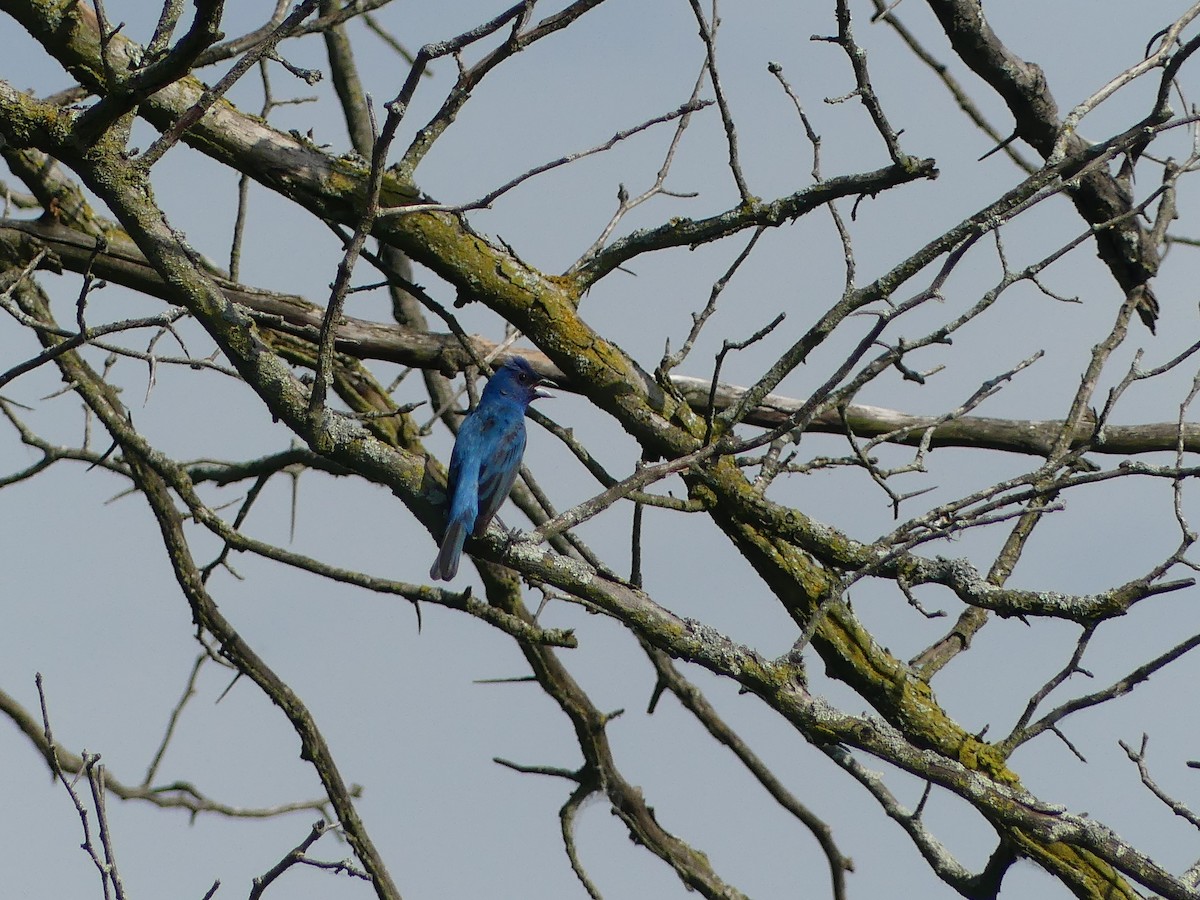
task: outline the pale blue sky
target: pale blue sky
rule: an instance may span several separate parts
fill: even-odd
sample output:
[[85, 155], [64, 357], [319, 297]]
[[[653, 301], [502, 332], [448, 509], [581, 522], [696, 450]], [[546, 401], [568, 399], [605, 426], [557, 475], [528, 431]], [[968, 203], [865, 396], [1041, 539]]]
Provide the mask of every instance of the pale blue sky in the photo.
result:
[[[426, 607], [420, 634], [409, 605], [297, 574], [252, 558], [232, 560], [240, 576], [215, 575], [212, 593], [243, 636], [309, 704], [348, 780], [364, 786], [359, 809], [405, 898], [582, 898], [561, 846], [557, 814], [570, 785], [498, 768], [491, 758], [571, 768], [579, 758], [568, 723], [532, 685], [474, 683], [527, 673], [510, 639], [463, 615]], [[7, 613], [0, 639], [0, 687], [35, 709], [34, 672], [43, 672], [56, 736], [67, 747], [101, 753], [115, 777], [138, 782], [197, 654], [191, 623], [146, 505], [109, 474], [62, 463], [45, 476], [0, 493]], [[540, 162], [588, 147], [687, 100], [702, 57], [689, 4], [610, 0], [575, 26], [514, 59], [488, 79], [418, 172], [421, 188], [444, 202], [464, 202]], [[541, 623], [579, 629], [581, 648], [562, 653], [599, 708], [626, 710], [609, 728], [621, 772], [644, 793], [668, 829], [708, 855], [720, 877], [756, 898], [828, 897], [827, 867], [818, 847], [670, 697], [645, 714], [654, 678], [635, 642], [611, 621], [553, 602]], [[824, 175], [880, 168], [888, 158], [859, 103], [824, 104], [854, 87], [843, 53], [808, 36], [835, 30], [830, 4], [725, 3], [719, 57], [751, 190], [767, 199], [810, 184], [811, 152], [791, 105], [766, 67], [779, 61], [821, 136]], [[1145, 793], [1115, 740], [1135, 742], [1148, 730], [1154, 775], [1186, 802], [1200, 777], [1181, 763], [1200, 754], [1191, 700], [1198, 665], [1186, 658], [1126, 699], [1068, 720], [1064, 729], [1090, 760], [1085, 767], [1049, 735], [1020, 750], [1012, 762], [1033, 792], [1104, 821], [1176, 872], [1195, 861], [1195, 834]], [[1084, 300], [1069, 306], [1022, 287], [956, 337], [953, 348], [921, 353], [912, 364], [948, 368], [922, 388], [885, 375], [860, 399], [913, 412], [943, 411], [1039, 348], [1048, 355], [979, 411], [987, 415], [1053, 418], [1065, 413], [1088, 351], [1109, 328], [1120, 296], [1089, 245], [1047, 272], [1046, 284]], [[909, 154], [937, 157], [941, 176], [862, 203], [852, 224], [861, 281], [867, 281], [1016, 182], [1015, 168], [968, 125], [942, 87], [859, 2], [852, 5], [879, 95]], [[841, 850], [855, 859], [848, 895], [951, 898], [897, 826], [850, 780], [758, 701], [692, 667], [687, 672], [798, 797], [832, 825]], [[219, 878], [218, 898], [237, 897], [305, 835], [314, 816], [306, 812], [270, 821], [229, 821], [113, 801], [108, 810], [129, 897], [200, 897]], [[186, 779], [219, 801], [268, 806], [321, 794], [285, 719], [247, 682], [216, 703], [229, 678], [210, 664], [160, 771], [160, 780]], [[840, 245], [824, 212], [771, 232], [735, 280], [682, 372], [707, 377], [722, 339], [743, 339], [784, 310], [787, 322], [753, 352], [729, 357], [725, 378], [748, 384], [838, 296], [843, 278]], [[1082, 592], [1117, 584], [1143, 571], [1176, 541], [1169, 486], [1124, 482], [1082, 493], [1040, 530], [1013, 583]], [[635, 193], [652, 183], [674, 126], [659, 126], [602, 155], [535, 179], [470, 220], [549, 272], [563, 271], [594, 239], [613, 210], [618, 182]], [[774, 656], [792, 645], [795, 627], [723, 537], [701, 519], [647, 511], [646, 587], [658, 602]], [[1145, 41], [1186, 3], [989, 3], [994, 28], [1017, 51], [1042, 65], [1064, 110], [1139, 58]], [[0, 724], [7, 816], [0, 818], [0, 859], [12, 898], [101, 896], [68, 799], [15, 728]], [[146, 367], [125, 360], [115, 370], [136, 423], [160, 450], [181, 457], [245, 458], [288, 447], [290, 437], [232, 380], [164, 367], [146, 403]], [[300, 482], [294, 550], [381, 576], [423, 581], [435, 544], [389, 493], [353, 479], [306, 474]], [[745, 238], [642, 258], [598, 284], [585, 299], [584, 315], [652, 371], [669, 337], [675, 347]], [[933, 684], [940, 700], [966, 727], [1005, 735], [1032, 691], [1066, 662], [1079, 630], [1074, 625], [997, 621]], [[282, 200], [254, 187], [242, 275], [248, 283], [324, 300], [340, 254], [326, 229]], [[181, 145], [155, 169], [157, 200], [199, 251], [226, 262], [236, 184], [232, 177]], [[1085, 662], [1095, 681], [1069, 685], [1063, 697], [1101, 687], [1200, 627], [1195, 589], [1149, 601], [1100, 631]], [[632, 843], [600, 800], [579, 818], [579, 854], [608, 899], [688, 896], [666, 866]], [[714, 213], [736, 202], [716, 110], [695, 116], [667, 186], [700, 197], [647, 203], [623, 227]], [[866, 539], [893, 528], [888, 501], [859, 474], [835, 473], [779, 481], [772, 495]], [[1157, 284], [1164, 311], [1158, 339], [1135, 332], [1105, 383], [1118, 379], [1138, 345], [1156, 365], [1197, 339], [1192, 256], [1182, 248], [1168, 258]], [[888, 586], [861, 583], [853, 593], [856, 610], [898, 656], [908, 658], [946, 630], [947, 620], [924, 621]], [[1032, 466], [1029, 459], [941, 450], [899, 487], [936, 486], [930, 504]], [[397, 2], [378, 15], [409, 46], [446, 38], [500, 11], [501, 3]], [[73, 395], [41, 401], [61, 385], [48, 366], [5, 387], [4, 396], [37, 407], [27, 420], [51, 440], [79, 441], [84, 419]], [[349, 146], [326, 83], [309, 88], [273, 67], [276, 97], [318, 95], [322, 103], [280, 108], [271, 120], [341, 152]], [[1025, 265], [1084, 229], [1061, 197], [1003, 231], [1012, 266]], [[634, 443], [568, 393], [542, 409], [578, 432], [616, 475], [633, 470]], [[531, 427], [527, 463], [561, 510], [597, 489], [551, 436]], [[959, 801], [935, 793], [925, 816], [930, 827], [972, 869], [983, 866], [994, 835]], [[945, 303], [915, 314], [899, 333], [915, 336], [972, 302], [1000, 275], [994, 252], [981, 245], [948, 283]], [[0, 78], [45, 94], [69, 83], [6, 19]], [[352, 28], [364, 80], [378, 106], [396, 94], [406, 67], [356, 23]], [[1170, 383], [1132, 389], [1120, 422], [1171, 420], [1193, 374], [1184, 371]], [[310, 870], [292, 870], [266, 896], [304, 899], [369, 896], [364, 884]], [[627, 569], [630, 506], [616, 506], [580, 532], [615, 569]], [[288, 543], [290, 484], [274, 480], [246, 526], [265, 541]], [[866, 327], [864, 319], [784, 382], [781, 392], [804, 396]], [[1148, 95], [1136, 87], [1086, 119], [1081, 133], [1098, 138], [1127, 125]], [[1058, 883], [1024, 863], [1007, 876], [1003, 898], [1065, 898]], [[399, 142], [434, 111], [451, 79], [444, 60], [420, 88]], [[141, 41], [154, 27], [148, 4], [107, 0], [108, 16]], [[94, 317], [118, 319], [152, 307], [111, 286], [90, 301]], [[1005, 532], [974, 533], [935, 551], [988, 563]], [[898, 10], [943, 60], [950, 56], [927, 9], [911, 0]], [[30, 336], [7, 322], [0, 329], [0, 357], [14, 362], [35, 352]], [[274, 4], [230, 3], [226, 34], [248, 31]], [[830, 681], [810, 655], [813, 687], [856, 714], [864, 702]], [[1003, 132], [1009, 115], [960, 65], [954, 71]], [[460, 312], [465, 328], [499, 339], [503, 326], [478, 304]], [[284, 44], [289, 62], [323, 68], [319, 38]], [[0, 475], [36, 458], [0, 429]], [[68, 321], [78, 280], [41, 276]], [[385, 297], [354, 295], [350, 314], [387, 321]], [[879, 764], [904, 802], [916, 804], [921, 784]], [[801, 454], [845, 453], [843, 441], [806, 437]], [[232, 94], [250, 112], [262, 102], [254, 75]], [[195, 327], [183, 327], [190, 352], [203, 357], [213, 346]], [[350, 849], [325, 836], [312, 855], [340, 860]], [[417, 277], [445, 305], [455, 297], [428, 272]], [[193, 529], [195, 556], [205, 563], [219, 548]], [[1186, 180], [1180, 199], [1184, 232], [1196, 206]], [[206, 492], [212, 505], [241, 500], [239, 487]], [[932, 590], [924, 601], [957, 616], [958, 604]], [[439, 431], [428, 444], [447, 454], [450, 437]], [[415, 377], [397, 395], [418, 398]]]

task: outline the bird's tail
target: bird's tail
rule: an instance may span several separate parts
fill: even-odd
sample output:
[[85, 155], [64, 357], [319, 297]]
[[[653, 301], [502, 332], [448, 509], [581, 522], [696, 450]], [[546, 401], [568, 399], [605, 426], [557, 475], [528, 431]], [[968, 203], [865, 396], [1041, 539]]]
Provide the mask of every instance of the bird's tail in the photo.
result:
[[430, 579], [435, 580], [451, 581], [458, 571], [461, 553], [466, 536], [466, 529], [463, 523], [457, 520], [451, 520], [448, 525], [443, 538], [439, 552], [430, 570]]

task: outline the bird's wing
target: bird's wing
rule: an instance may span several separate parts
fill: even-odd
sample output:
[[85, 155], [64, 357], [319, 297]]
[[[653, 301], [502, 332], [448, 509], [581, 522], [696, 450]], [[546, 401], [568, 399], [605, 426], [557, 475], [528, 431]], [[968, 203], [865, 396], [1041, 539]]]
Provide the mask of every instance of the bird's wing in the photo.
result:
[[491, 440], [488, 435], [490, 428], [489, 416], [478, 411], [465, 418], [460, 429], [452, 452], [447, 482], [448, 503], [447, 530], [453, 525], [458, 525], [466, 532], [471, 532], [477, 519], [479, 506], [478, 494], [481, 465], [490, 453]]
[[515, 417], [502, 415], [488, 418], [482, 431], [487, 452], [481, 457], [478, 486], [479, 508], [472, 532], [476, 537], [482, 535], [511, 489], [519, 470], [526, 442], [526, 433], [522, 414]]

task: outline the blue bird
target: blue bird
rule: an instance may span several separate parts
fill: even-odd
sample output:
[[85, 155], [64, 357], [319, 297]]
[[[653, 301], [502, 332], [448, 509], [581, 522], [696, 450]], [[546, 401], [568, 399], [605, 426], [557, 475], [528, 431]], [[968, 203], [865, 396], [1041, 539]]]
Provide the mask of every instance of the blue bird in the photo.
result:
[[478, 405], [462, 422], [452, 453], [448, 478], [449, 513], [447, 525], [438, 554], [430, 570], [430, 579], [450, 581], [456, 575], [464, 542], [468, 533], [476, 537], [481, 536], [509, 492], [517, 476], [526, 444], [525, 413], [532, 400], [552, 395], [538, 388], [544, 383], [527, 361], [520, 357], [511, 357], [497, 370], [484, 388]]

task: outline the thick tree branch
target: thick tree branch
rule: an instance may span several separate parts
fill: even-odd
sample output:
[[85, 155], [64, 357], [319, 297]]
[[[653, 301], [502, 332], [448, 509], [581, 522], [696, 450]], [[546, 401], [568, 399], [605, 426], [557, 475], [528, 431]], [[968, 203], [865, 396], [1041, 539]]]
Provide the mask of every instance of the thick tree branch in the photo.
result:
[[[869, 439], [893, 434], [892, 442], [913, 446], [977, 448], [1038, 456], [1048, 455], [1063, 426], [1062, 420], [1013, 420], [970, 415], [946, 421], [934, 416], [919, 416], [880, 407], [852, 404], [843, 411], [829, 410], [812, 418], [805, 432], [844, 434], [848, 425], [854, 436]], [[46, 247], [64, 269], [82, 273], [89, 264], [98, 277], [165, 300], [172, 291], [129, 240], [111, 232], [104, 251], [94, 257], [94, 240], [73, 229], [39, 220], [0, 219], [0, 241], [14, 253], [26, 256], [30, 247]], [[478, 359], [493, 356], [497, 343], [482, 337], [471, 337], [475, 353], [467, 353], [457, 335], [419, 331], [344, 315], [336, 332], [337, 351], [362, 360], [380, 360], [447, 374], [467, 370]], [[1126, 456], [1174, 449], [1180, 437], [1186, 452], [1200, 452], [1200, 423], [1159, 422], [1134, 425], [1107, 424], [1099, 441], [1091, 424], [1079, 423], [1071, 447], [1088, 447], [1090, 453]], [[321, 307], [306, 298], [235, 283], [214, 272], [213, 277], [228, 299], [244, 307], [261, 327], [315, 342], [324, 315]], [[804, 400], [769, 393], [745, 413], [743, 423], [771, 429], [787, 424], [804, 405]], [[707, 413], [711, 380], [672, 373], [671, 384], [694, 411]], [[719, 382], [713, 395], [715, 414], [742, 406], [750, 388]], [[540, 373], [570, 392], [575, 387], [543, 353], [523, 353]]]
[[[1075, 132], [1063, 132], [1058, 107], [1041, 68], [1014, 55], [985, 20], [980, 0], [928, 0], [959, 57], [1000, 95], [1014, 117], [1015, 132], [1050, 163], [1057, 163], [1056, 151], [1068, 158], [1076, 156], [1089, 145]], [[1149, 282], [1158, 271], [1159, 253], [1140, 222], [1130, 217], [1117, 226], [1096, 232], [1097, 250], [1125, 295], [1134, 297], [1141, 320], [1153, 331], [1159, 308]], [[1091, 225], [1099, 225], [1118, 218], [1129, 210], [1133, 202], [1129, 190], [1105, 169], [1092, 168], [1072, 183], [1069, 194], [1081, 216]], [[1165, 123], [1170, 113], [1157, 108], [1143, 122], [1144, 127]], [[1144, 146], [1144, 141], [1129, 149], [1136, 157]]]

